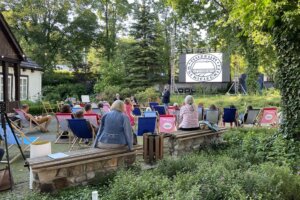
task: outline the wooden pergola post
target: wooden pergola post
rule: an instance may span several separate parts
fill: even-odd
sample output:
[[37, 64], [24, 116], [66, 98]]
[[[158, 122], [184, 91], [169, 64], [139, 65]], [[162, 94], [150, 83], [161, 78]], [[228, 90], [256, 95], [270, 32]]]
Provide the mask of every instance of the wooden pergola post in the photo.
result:
[[14, 69], [15, 85], [14, 83], [15, 87], [15, 101], [20, 101], [20, 65], [19, 63], [15, 63], [14, 65]]

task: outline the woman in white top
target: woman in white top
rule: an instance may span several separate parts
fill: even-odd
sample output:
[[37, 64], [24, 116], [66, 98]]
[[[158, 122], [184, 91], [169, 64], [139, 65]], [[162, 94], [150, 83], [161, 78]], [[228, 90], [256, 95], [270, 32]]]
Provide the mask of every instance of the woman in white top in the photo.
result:
[[185, 99], [185, 105], [181, 107], [180, 112], [179, 122], [180, 122], [179, 128], [182, 130], [194, 130], [199, 129], [198, 114], [197, 107], [194, 103], [194, 99], [191, 95], [187, 95]]

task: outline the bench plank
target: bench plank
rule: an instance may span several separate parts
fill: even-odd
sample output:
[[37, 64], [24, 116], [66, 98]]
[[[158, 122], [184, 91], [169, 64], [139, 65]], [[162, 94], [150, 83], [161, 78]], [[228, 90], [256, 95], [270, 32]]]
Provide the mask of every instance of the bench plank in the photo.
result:
[[[64, 153], [70, 156], [67, 157], [58, 159], [53, 159], [47, 156], [32, 158], [27, 159], [28, 164], [33, 168], [37, 168], [38, 166], [57, 165], [66, 164], [72, 162], [76, 162], [81, 160], [85, 160], [95, 158], [104, 157], [113, 155], [122, 154], [128, 152], [130, 152], [126, 149], [107, 149], [91, 148], [89, 149], [85, 149], [69, 152]], [[137, 151], [142, 149], [142, 146], [138, 145], [134, 146], [133, 151]]]

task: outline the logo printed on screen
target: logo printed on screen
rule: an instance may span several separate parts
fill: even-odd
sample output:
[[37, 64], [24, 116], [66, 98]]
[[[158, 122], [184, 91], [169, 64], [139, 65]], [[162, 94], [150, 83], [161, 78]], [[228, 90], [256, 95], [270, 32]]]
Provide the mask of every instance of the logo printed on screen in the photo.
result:
[[211, 81], [218, 77], [220, 75], [222, 71], [221, 60], [217, 57], [213, 55], [209, 54], [198, 54], [189, 59], [187, 63], [187, 70], [186, 72], [190, 78], [196, 81]]

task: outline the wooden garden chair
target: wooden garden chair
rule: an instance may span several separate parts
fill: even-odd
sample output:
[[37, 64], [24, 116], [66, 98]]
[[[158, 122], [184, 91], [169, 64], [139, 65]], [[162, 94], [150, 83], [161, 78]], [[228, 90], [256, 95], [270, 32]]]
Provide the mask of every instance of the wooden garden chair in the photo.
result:
[[51, 105], [49, 101], [42, 101], [42, 103], [44, 110], [47, 115], [52, 114], [54, 114], [54, 110]]

